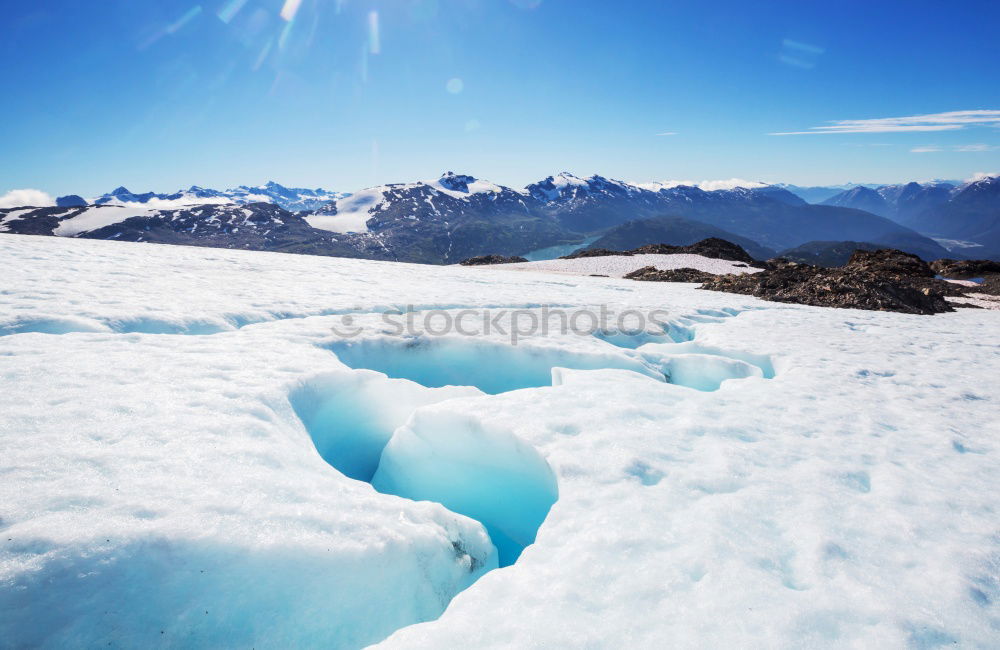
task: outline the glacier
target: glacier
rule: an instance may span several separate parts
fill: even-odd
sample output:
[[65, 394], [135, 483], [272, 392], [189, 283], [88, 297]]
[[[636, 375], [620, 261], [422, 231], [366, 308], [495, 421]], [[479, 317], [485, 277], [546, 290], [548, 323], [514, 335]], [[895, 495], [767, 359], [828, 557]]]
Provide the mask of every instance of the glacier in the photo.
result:
[[[778, 304], [676, 284], [515, 270], [450, 267], [20, 235], [0, 243], [0, 647], [590, 647], [995, 647], [1000, 639], [1000, 433], [994, 381], [1000, 374], [1000, 321], [996, 312], [967, 309], [931, 317]], [[385, 318], [402, 306], [417, 313], [491, 309], [539, 311], [547, 304], [578, 310], [665, 310], [662, 331], [546, 332], [512, 342], [500, 332], [393, 334]], [[361, 334], [340, 335], [348, 321]]]

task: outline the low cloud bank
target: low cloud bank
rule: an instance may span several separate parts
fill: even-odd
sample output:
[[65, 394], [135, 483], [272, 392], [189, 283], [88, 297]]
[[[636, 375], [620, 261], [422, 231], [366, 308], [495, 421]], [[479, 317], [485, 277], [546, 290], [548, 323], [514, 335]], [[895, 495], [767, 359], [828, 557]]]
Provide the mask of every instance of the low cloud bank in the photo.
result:
[[26, 206], [37, 207], [45, 207], [55, 205], [55, 200], [48, 194], [40, 190], [32, 189], [14, 189], [0, 196], [0, 208], [9, 208]]

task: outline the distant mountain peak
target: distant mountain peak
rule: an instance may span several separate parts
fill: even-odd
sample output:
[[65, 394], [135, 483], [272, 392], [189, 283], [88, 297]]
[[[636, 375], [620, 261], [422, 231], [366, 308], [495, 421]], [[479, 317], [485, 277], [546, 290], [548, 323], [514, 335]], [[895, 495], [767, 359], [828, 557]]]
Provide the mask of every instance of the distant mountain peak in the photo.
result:
[[474, 183], [478, 180], [472, 176], [463, 174], [456, 174], [451, 171], [446, 171], [438, 180], [439, 184], [449, 190], [461, 192], [468, 192], [470, 184]]

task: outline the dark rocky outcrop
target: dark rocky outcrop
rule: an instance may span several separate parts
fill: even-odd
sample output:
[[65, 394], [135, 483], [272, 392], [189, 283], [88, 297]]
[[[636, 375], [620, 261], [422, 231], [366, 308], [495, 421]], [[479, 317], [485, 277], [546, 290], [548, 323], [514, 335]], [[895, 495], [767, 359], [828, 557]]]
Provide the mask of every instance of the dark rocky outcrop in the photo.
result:
[[583, 249], [575, 251], [565, 256], [562, 256], [558, 259], [571, 259], [610, 256], [630, 256], [634, 253], [626, 251], [620, 251], [601, 248], [595, 249]]
[[930, 267], [943, 278], [954, 280], [977, 280], [976, 286], [964, 287], [966, 294], [986, 294], [1000, 297], [1000, 262], [989, 260], [964, 260], [940, 259], [931, 263]]
[[775, 250], [761, 245], [750, 239], [721, 228], [697, 221], [674, 216], [662, 216], [653, 218], [633, 220], [614, 227], [602, 233], [598, 239], [590, 244], [587, 248], [627, 251], [653, 244], [668, 244], [674, 246], [687, 246], [706, 239], [715, 238], [734, 243], [741, 247], [756, 259], [767, 259], [775, 256]]
[[505, 264], [527, 262], [526, 258], [515, 256], [504, 256], [492, 254], [493, 255], [484, 255], [468, 258], [459, 262], [460, 265], [469, 266], [484, 265]]
[[935, 273], [929, 264], [916, 255], [893, 249], [882, 249], [873, 251], [858, 250], [854, 252], [845, 267], [854, 270], [879, 274], [895, 278], [933, 278]]
[[705, 282], [714, 279], [714, 275], [710, 273], [687, 267], [678, 269], [666, 270], [659, 270], [652, 266], [646, 266], [625, 275], [624, 278], [642, 281], [667, 282]]
[[872, 251], [881, 249], [886, 246], [868, 242], [846, 241], [814, 241], [780, 252], [778, 257], [801, 263], [824, 267], [837, 267], [845, 265], [856, 250], [867, 250]]
[[823, 268], [780, 259], [769, 260], [767, 270], [752, 274], [717, 276], [705, 282], [702, 289], [750, 295], [773, 301], [812, 305], [920, 314], [931, 314], [955, 311], [945, 299], [945, 295], [964, 295], [964, 288], [934, 278], [933, 269], [917, 257], [897, 250], [884, 249], [877, 251], [856, 251], [847, 264], [839, 268]]
[[991, 274], [1000, 274], [1000, 262], [989, 260], [957, 260], [944, 258], [930, 263], [930, 267], [938, 274], [946, 278], [964, 280], [975, 278], [982, 278]]
[[751, 264], [755, 263], [754, 258], [741, 246], [719, 238], [711, 237], [686, 246], [673, 246], [661, 244], [648, 245], [632, 250], [633, 254], [695, 254], [714, 259], [720, 259]]
[[987, 294], [995, 296], [1000, 296], [1000, 274], [995, 273], [985, 275], [982, 282], [975, 287], [971, 287], [967, 289], [966, 293], [978, 293]]
[[620, 251], [605, 249], [588, 249], [577, 251], [559, 259], [569, 259], [615, 255], [622, 256], [645, 254], [693, 254], [715, 259], [720, 259], [745, 263], [753, 265], [757, 263], [752, 256], [740, 246], [720, 238], [710, 237], [689, 245], [681, 246], [665, 244], [654, 244], [646, 245], [627, 251]]

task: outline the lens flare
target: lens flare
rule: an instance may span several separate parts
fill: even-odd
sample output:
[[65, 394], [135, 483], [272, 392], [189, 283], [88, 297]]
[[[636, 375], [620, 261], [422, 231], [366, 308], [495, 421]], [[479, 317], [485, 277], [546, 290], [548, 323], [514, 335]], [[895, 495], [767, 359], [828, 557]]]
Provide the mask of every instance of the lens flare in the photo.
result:
[[235, 16], [246, 4], [248, 0], [228, 0], [217, 12], [218, 18], [228, 25]]
[[252, 68], [253, 72], [259, 70], [264, 63], [268, 56], [272, 48], [274, 40], [273, 39], [269, 39], [265, 46], [261, 50]]
[[195, 5], [186, 12], [175, 22], [167, 26], [165, 30], [167, 34], [173, 34], [177, 32], [202, 12], [202, 8], [201, 5]]
[[464, 83], [462, 79], [458, 78], [453, 78], [448, 80], [446, 84], [446, 89], [448, 93], [454, 94], [458, 94], [462, 92], [464, 88]]
[[291, 37], [294, 28], [296, 24], [294, 21], [287, 21], [284, 26], [278, 38], [278, 44], [279, 50], [283, 50]]
[[280, 16], [286, 21], [291, 22], [294, 18], [301, 4], [301, 0], [285, 0], [284, 4], [280, 12]]
[[371, 11], [368, 15], [368, 38], [369, 52], [372, 54], [380, 54], [380, 49], [379, 20], [378, 11]]

